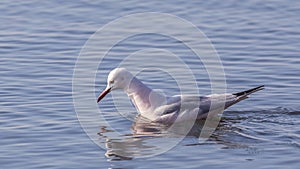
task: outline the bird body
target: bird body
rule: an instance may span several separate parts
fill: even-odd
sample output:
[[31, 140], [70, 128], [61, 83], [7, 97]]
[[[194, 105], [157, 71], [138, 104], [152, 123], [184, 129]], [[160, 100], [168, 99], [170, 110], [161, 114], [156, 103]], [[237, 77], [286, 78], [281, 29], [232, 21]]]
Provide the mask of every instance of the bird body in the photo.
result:
[[109, 73], [107, 81], [107, 86], [105, 90], [99, 95], [97, 102], [98, 102], [108, 93], [113, 90], [119, 89], [123, 89], [124, 91], [129, 97], [139, 113], [144, 117], [154, 122], [157, 122], [167, 124], [189, 120], [193, 120], [197, 119], [206, 118], [209, 113], [218, 114], [223, 112], [227, 108], [232, 105], [237, 103], [242, 100], [246, 99], [248, 95], [263, 89], [264, 85], [248, 90], [232, 94], [215, 94], [204, 96], [182, 95], [178, 95], [167, 97], [143, 84], [140, 80], [133, 76], [130, 72], [123, 68], [116, 68]]

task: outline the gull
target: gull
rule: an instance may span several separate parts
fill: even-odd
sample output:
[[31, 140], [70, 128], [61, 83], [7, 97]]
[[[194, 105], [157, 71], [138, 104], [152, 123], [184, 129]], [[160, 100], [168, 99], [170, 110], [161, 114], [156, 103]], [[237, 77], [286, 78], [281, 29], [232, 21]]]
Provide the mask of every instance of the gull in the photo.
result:
[[101, 101], [107, 94], [114, 90], [123, 90], [128, 96], [131, 100], [140, 115], [146, 118], [151, 121], [166, 124], [171, 124], [175, 122], [180, 122], [188, 120], [192, 120], [201, 119], [207, 118], [210, 113], [214, 114], [218, 114], [222, 113], [225, 109], [247, 98], [251, 94], [260, 90], [264, 89], [264, 85], [259, 86], [245, 91], [229, 94], [228, 93], [222, 94], [213, 94], [204, 96], [184, 95], [178, 95], [167, 97], [160, 93], [150, 88], [143, 83], [136, 77], [125, 68], [114, 68], [109, 74], [107, 80], [107, 86], [105, 90], [98, 96], [97, 103]]

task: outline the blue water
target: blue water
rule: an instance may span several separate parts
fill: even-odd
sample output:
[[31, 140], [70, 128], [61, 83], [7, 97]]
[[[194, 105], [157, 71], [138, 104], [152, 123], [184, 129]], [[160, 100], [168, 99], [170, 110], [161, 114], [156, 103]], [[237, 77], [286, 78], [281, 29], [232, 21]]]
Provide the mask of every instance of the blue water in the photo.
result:
[[[206, 168], [298, 168], [300, 151], [300, 89], [300, 57], [300, 3], [296, 1], [233, 1], [220, 2], [216, 0], [197, 2], [176, 1], [152, 2], [126, 1], [122, 2], [100, 1], [29, 1], [4, 1], [0, 2], [0, 132], [0, 168]], [[139, 12], [159, 12], [173, 14], [194, 24], [210, 39], [221, 59], [224, 69], [228, 92], [235, 92], [262, 84], [266, 84], [266, 89], [254, 95], [250, 98], [232, 107], [225, 112], [219, 126], [208, 141], [200, 144], [195, 136], [189, 136], [169, 151], [156, 156], [145, 158], [124, 158], [116, 156], [118, 149], [113, 144], [128, 144], [128, 149], [138, 154], [153, 150], [150, 146], [145, 148], [137, 144], [144, 144], [148, 141], [164, 142], [169, 139], [164, 137], [130, 137], [133, 132], [131, 121], [124, 117], [133, 118], [135, 114], [124, 112], [123, 116], [116, 112], [109, 96], [99, 105], [113, 128], [124, 134], [128, 139], [106, 140], [106, 135], [113, 134], [115, 130], [105, 130], [110, 126], [95, 128], [99, 133], [94, 133], [101, 143], [112, 144], [106, 149], [102, 149], [89, 138], [79, 123], [73, 102], [72, 81], [76, 60], [82, 48], [89, 38], [100, 28], [109, 22], [120, 17]], [[190, 65], [198, 70], [203, 76], [196, 77], [201, 93], [210, 94], [210, 84], [202, 64], [195, 62], [191, 52], [174, 40], [155, 35], [144, 35], [127, 39], [113, 48], [104, 63], [112, 63], [99, 66], [95, 84], [86, 84], [98, 92], [105, 88], [107, 73], [116, 65], [119, 59], [138, 49], [159, 47], [177, 53]], [[161, 89], [168, 94], [177, 94], [178, 88], [167, 84], [175, 84], [174, 80], [167, 73], [156, 70], [149, 70], [140, 76], [151, 87]], [[170, 67], [177, 67], [176, 63], [170, 63]], [[161, 73], [157, 77], [152, 73]]]

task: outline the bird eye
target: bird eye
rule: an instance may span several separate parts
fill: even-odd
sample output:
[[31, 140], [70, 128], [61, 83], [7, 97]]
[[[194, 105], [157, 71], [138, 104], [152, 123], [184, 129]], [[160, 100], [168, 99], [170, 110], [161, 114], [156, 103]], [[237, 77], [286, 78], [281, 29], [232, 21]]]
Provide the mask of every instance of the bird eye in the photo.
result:
[[114, 80], [110, 80], [109, 83], [112, 84], [114, 83]]

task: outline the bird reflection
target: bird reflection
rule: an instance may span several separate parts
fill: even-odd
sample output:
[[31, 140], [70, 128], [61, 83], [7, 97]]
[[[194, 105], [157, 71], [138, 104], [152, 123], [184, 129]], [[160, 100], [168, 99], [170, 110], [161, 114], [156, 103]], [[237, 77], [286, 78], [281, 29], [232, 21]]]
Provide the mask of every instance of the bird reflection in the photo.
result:
[[[226, 122], [222, 121], [221, 122], [216, 130], [213, 128], [210, 130], [204, 129], [206, 120], [198, 120], [194, 122], [187, 122], [170, 126], [171, 125], [164, 125], [160, 123], [154, 123], [149, 121], [141, 116], [137, 116], [132, 124], [131, 128], [132, 132], [124, 135], [111, 137], [110, 133], [117, 132], [109, 129], [105, 126], [101, 128], [98, 134], [100, 136], [100, 140], [104, 141], [107, 151], [104, 155], [110, 160], [130, 160], [134, 158], [143, 157], [147, 157], [165, 152], [172, 148], [173, 143], [175, 147], [180, 142], [181, 138], [188, 137], [197, 138], [201, 139], [201, 135], [206, 132], [210, 132], [213, 130], [215, 130], [210, 136], [208, 140], [216, 143], [225, 145], [227, 147], [237, 147], [239, 148], [245, 146], [238, 143], [235, 143], [225, 139], [222, 136], [224, 132], [232, 132], [232, 128], [230, 128]], [[195, 141], [195, 143], [189, 144], [184, 145], [187, 146], [193, 146], [197, 145], [206, 144], [205, 142], [198, 143], [200, 142]]]
[[[207, 119], [201, 119], [194, 121], [188, 121], [177, 123], [172, 124], [174, 125], [166, 125], [159, 123], [151, 122], [141, 116], [137, 116], [131, 127], [131, 128], [133, 132], [132, 136], [161, 136], [165, 135], [182, 136], [188, 136], [199, 137], [201, 133], [206, 131], [202, 130], [205, 124], [206, 120]], [[213, 119], [211, 120], [215, 120], [217, 119]]]

